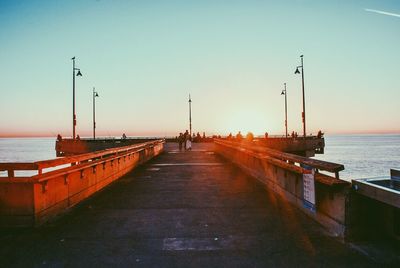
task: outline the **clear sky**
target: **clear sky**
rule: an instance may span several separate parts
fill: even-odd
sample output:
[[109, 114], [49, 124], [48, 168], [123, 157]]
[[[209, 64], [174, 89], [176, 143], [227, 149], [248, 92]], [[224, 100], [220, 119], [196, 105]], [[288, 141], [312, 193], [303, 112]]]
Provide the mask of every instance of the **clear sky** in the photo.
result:
[[97, 101], [97, 135], [173, 135], [188, 128], [188, 93], [192, 95], [193, 130], [208, 133], [246, 132], [284, 134], [284, 97], [280, 95], [284, 82], [287, 83], [288, 98], [289, 130], [301, 133], [301, 76], [293, 73], [300, 62], [299, 55], [304, 54], [306, 103], [308, 133], [315, 133], [320, 129], [328, 133], [400, 132], [400, 1], [321, 1], [313, 0], [291, 1], [133, 1], [2, 1], [0, 3], [0, 136], [19, 135], [72, 135], [72, 56], [76, 57], [77, 67], [81, 68], [83, 76], [76, 79], [77, 101], [77, 133], [82, 136], [91, 135], [92, 123], [92, 87], [95, 86], [100, 96]]

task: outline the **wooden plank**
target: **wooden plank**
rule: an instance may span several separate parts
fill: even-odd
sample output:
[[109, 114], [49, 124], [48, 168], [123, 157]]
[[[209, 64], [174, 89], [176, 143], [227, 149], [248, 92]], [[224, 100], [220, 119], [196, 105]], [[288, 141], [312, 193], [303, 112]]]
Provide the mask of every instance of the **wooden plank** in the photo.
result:
[[303, 174], [303, 168], [297, 166], [275, 158], [269, 157], [264, 157], [265, 160], [270, 163], [276, 166], [283, 168], [283, 169], [291, 171], [299, 174]]
[[106, 157], [115, 154], [123, 153], [124, 152], [138, 150], [147, 147], [147, 146], [157, 144], [165, 141], [161, 140], [156, 140], [158, 141], [153, 141], [132, 145], [125, 146], [123, 147], [106, 149], [101, 151], [90, 153], [83, 154], [55, 159], [40, 161], [34, 162], [40, 169], [58, 166], [61, 165], [68, 164], [76, 162], [81, 162], [89, 160], [96, 158]]
[[215, 142], [224, 145], [230, 145], [236, 148], [245, 148], [253, 150], [257, 152], [264, 153], [268, 155], [282, 160], [287, 161], [295, 162], [307, 165], [322, 170], [328, 171], [334, 173], [344, 170], [344, 166], [340, 164], [318, 160], [312, 159], [305, 157], [292, 154], [286, 153], [271, 149], [259, 146], [250, 145], [242, 143], [227, 141], [216, 139]]
[[[93, 164], [98, 163], [98, 159], [105, 161], [111, 157], [124, 155], [125, 154], [138, 151], [148, 147], [154, 146], [161, 143], [165, 143], [165, 140], [161, 139], [159, 140], [153, 141], [116, 148], [108, 149], [92, 153], [83, 154], [75, 156], [66, 157], [55, 159], [33, 162], [35, 163], [23, 162], [18, 162], [0, 163], [0, 171], [7, 171], [9, 178], [15, 178], [15, 170], [38, 170], [39, 174], [33, 177], [38, 178], [46, 174], [42, 174], [42, 169], [47, 168], [56, 167], [61, 165], [79, 163], [85, 162], [86, 163]], [[59, 173], [59, 170], [52, 172], [51, 174]]]
[[316, 172], [314, 176], [315, 180], [316, 181], [322, 184], [330, 186], [342, 186], [349, 185], [350, 183], [346, 181], [342, 180], [320, 173]]
[[344, 166], [343, 165], [330, 162], [313, 159], [305, 157], [287, 153], [282, 152], [271, 149], [261, 147], [257, 146], [248, 146], [251, 148], [257, 151], [259, 151], [283, 160], [287, 160], [295, 162], [300, 163], [317, 168], [321, 170], [323, 170], [328, 171], [333, 173], [344, 170]]
[[0, 163], [0, 169], [1, 171], [10, 170], [37, 170], [38, 168], [38, 167], [35, 163], [23, 162], [10, 162], [6, 163]]
[[[150, 147], [154, 147], [148, 144], [143, 147], [134, 148], [134, 150], [127, 150], [118, 154], [118, 155], [114, 154], [109, 156], [109, 157], [100, 158], [96, 158], [96, 160], [90, 161], [81, 161], [81, 164], [63, 168], [41, 174], [36, 175], [31, 178], [33, 178], [39, 182], [47, 181], [48, 180], [61, 175], [64, 175], [93, 166], [95, 166], [111, 161], [118, 159], [134, 152], [137, 152], [142, 150], [145, 148]], [[160, 139], [159, 143], [164, 143], [164, 141]]]

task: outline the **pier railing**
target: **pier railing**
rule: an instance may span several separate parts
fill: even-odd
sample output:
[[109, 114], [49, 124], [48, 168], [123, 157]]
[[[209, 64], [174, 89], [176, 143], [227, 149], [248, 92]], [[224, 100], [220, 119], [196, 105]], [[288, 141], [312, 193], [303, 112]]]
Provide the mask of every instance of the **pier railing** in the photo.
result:
[[[244, 138], [240, 140], [240, 143], [243, 144], [253, 145], [289, 153], [304, 156], [311, 157], [316, 155], [314, 154], [323, 154], [324, 152], [325, 142], [324, 137], [312, 136], [307, 136], [306, 138], [300, 137], [290, 137], [274, 136], [270, 136], [267, 138], [255, 137], [252, 141], [248, 141]], [[217, 140], [222, 140], [234, 142], [239, 142], [236, 138], [232, 137], [233, 138], [223, 138]]]
[[151, 137], [147, 138], [128, 138], [124, 139], [116, 138], [103, 138], [91, 139], [87, 138], [79, 139], [65, 139], [57, 140], [55, 145], [56, 153], [58, 157], [63, 156], [70, 156], [80, 154], [88, 153], [102, 150], [115, 148], [119, 148], [123, 146], [129, 146], [137, 144], [145, 143], [145, 142], [158, 140], [161, 138], [154, 138]]
[[272, 149], [261, 146], [257, 144], [242, 142], [238, 142], [216, 139], [215, 143], [245, 151], [248, 153], [272, 163], [283, 167], [298, 173], [304, 173], [304, 166], [315, 168], [316, 172], [323, 171], [333, 173], [335, 178], [339, 180], [339, 172], [344, 170], [344, 166], [340, 164], [324, 161], [314, 159], [293, 154], [287, 153]]
[[[7, 170], [7, 177], [0, 177], [0, 227], [32, 226], [40, 224], [55, 216], [63, 213], [73, 206], [100, 190], [141, 164], [149, 160], [163, 151], [165, 140], [157, 140], [139, 144], [78, 155], [56, 159], [26, 163], [0, 163], [0, 170]], [[16, 177], [16, 171], [33, 171], [37, 173], [30, 176], [25, 175]]]
[[[257, 179], [268, 188], [282, 196], [283, 198], [301, 209], [336, 235], [343, 237], [345, 232], [346, 214], [346, 202], [350, 188], [350, 183], [339, 179], [339, 172], [344, 169], [344, 165], [322, 161], [287, 153], [282, 152], [247, 142], [242, 142], [219, 139], [215, 139], [214, 142], [216, 152], [237, 165], [246, 172]], [[314, 187], [313, 194], [315, 198], [312, 210], [305, 205], [305, 186], [306, 185], [309, 192], [308, 182], [305, 184], [304, 175], [310, 173], [310, 169], [314, 169]]]
[[[40, 161], [30, 162], [14, 162], [0, 163], [0, 171], [7, 171], [7, 178], [13, 178], [17, 177], [15, 171], [37, 171], [37, 174], [33, 176], [28, 176], [34, 179], [38, 179], [41, 177], [47, 177], [45, 176], [39, 176], [45, 174], [47, 168], [49, 172], [59, 168], [65, 168], [68, 166], [73, 166], [78, 165], [82, 163], [89, 163], [89, 165], [97, 165], [106, 161], [110, 157], [119, 158], [128, 156], [135, 152], [135, 151], [142, 150], [147, 147], [160, 143], [160, 139], [155, 141], [152, 141], [133, 145], [116, 148], [108, 149], [100, 151], [72, 156]], [[60, 170], [56, 173], [62, 172], [67, 170]], [[25, 176], [17, 176], [20, 177], [27, 177]], [[0, 176], [0, 181], [2, 178]]]

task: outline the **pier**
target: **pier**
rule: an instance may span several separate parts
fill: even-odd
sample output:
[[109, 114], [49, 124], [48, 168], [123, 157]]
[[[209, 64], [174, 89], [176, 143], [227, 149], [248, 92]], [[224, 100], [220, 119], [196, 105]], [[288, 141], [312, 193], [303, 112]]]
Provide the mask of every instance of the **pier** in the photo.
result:
[[[57, 140], [55, 147], [57, 157], [74, 155], [102, 150], [141, 143], [148, 141], [156, 140], [158, 138], [124, 138], [118, 139], [114, 138], [104, 139], [93, 139], [89, 138], [83, 139], [71, 139], [70, 138]], [[251, 144], [293, 154], [309, 157], [315, 156], [315, 154], [324, 154], [325, 141], [323, 137], [313, 136], [308, 136], [304, 139], [303, 137], [294, 138], [290, 137], [288, 138], [276, 136], [278, 137], [257, 138], [250, 142]], [[208, 137], [200, 138], [194, 137], [193, 142], [207, 142], [212, 143], [214, 138]], [[173, 142], [177, 142], [177, 138], [170, 138], [165, 141]], [[246, 144], [246, 139], [241, 142]]]
[[398, 72], [400, 1], [286, 1], [257, 1], [78, 1], [2, 1], [0, 7], [1, 61], [0, 150], [0, 268], [27, 267], [219, 267], [400, 267], [400, 119], [399, 115], [400, 83]]
[[87, 199], [76, 208], [63, 217], [35, 229], [2, 231], [0, 237], [0, 255], [4, 266], [95, 266], [192, 267], [223, 267], [309, 266], [372, 267], [374, 262], [340, 242], [337, 238], [327, 235], [326, 230], [280, 195], [245, 173], [230, 161], [217, 154], [212, 143], [195, 143], [191, 151], [178, 151], [176, 143], [166, 143], [162, 154], [128, 173], [104, 190]]
[[[372, 266], [380, 263], [392, 265], [400, 262], [400, 257], [397, 253], [399, 232], [398, 226], [399, 200], [396, 194], [397, 184], [390, 180], [374, 182], [393, 186], [389, 193], [382, 188], [379, 192], [369, 186], [368, 190], [358, 182], [340, 180], [340, 173], [345, 167], [341, 164], [322, 161], [303, 156], [305, 151], [296, 150], [298, 154], [285, 152], [282, 148], [290, 148], [291, 140], [285, 145], [282, 139], [277, 142], [281, 150], [268, 146], [261, 140], [249, 141], [214, 137], [213, 142], [193, 143], [192, 150], [179, 150], [177, 142], [153, 139], [118, 147], [114, 145], [107, 149], [30, 163], [0, 163], [0, 170], [7, 170], [7, 177], [0, 178], [0, 253], [6, 264], [22, 266], [48, 264], [52, 266], [125, 265], [141, 264], [147, 267], [200, 266], [299, 266]], [[373, 237], [373, 244], [352, 243], [359, 241], [369, 241]], [[20, 171], [32, 171], [33, 175], [19, 175]], [[383, 246], [376, 248], [375, 241], [384, 241]], [[399, 173], [393, 169], [392, 174], [397, 178]], [[309, 151], [311, 147], [297, 147]]]

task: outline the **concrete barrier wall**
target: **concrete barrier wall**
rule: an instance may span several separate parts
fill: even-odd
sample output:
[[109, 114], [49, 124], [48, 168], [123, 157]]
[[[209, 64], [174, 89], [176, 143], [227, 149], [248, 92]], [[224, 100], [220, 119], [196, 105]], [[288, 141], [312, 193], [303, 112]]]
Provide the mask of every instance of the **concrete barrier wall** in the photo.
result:
[[0, 227], [7, 227], [37, 226], [56, 216], [65, 212], [70, 208], [102, 189], [132, 170], [137, 166], [149, 160], [163, 151], [164, 142], [159, 142], [139, 150], [103, 159], [99, 159], [82, 163], [66, 168], [46, 173], [36, 177], [26, 178], [8, 178], [0, 179]]
[[303, 211], [322, 225], [332, 234], [344, 238], [346, 222], [346, 216], [345, 214], [348, 195], [350, 188], [349, 186], [333, 187], [317, 182], [316, 183], [316, 213], [312, 212], [303, 206], [303, 173], [273, 164], [260, 156], [242, 148], [235, 148], [216, 142], [215, 145], [215, 152], [221, 155], [236, 164], [247, 173], [257, 179], [269, 189], [280, 195], [283, 198]]

